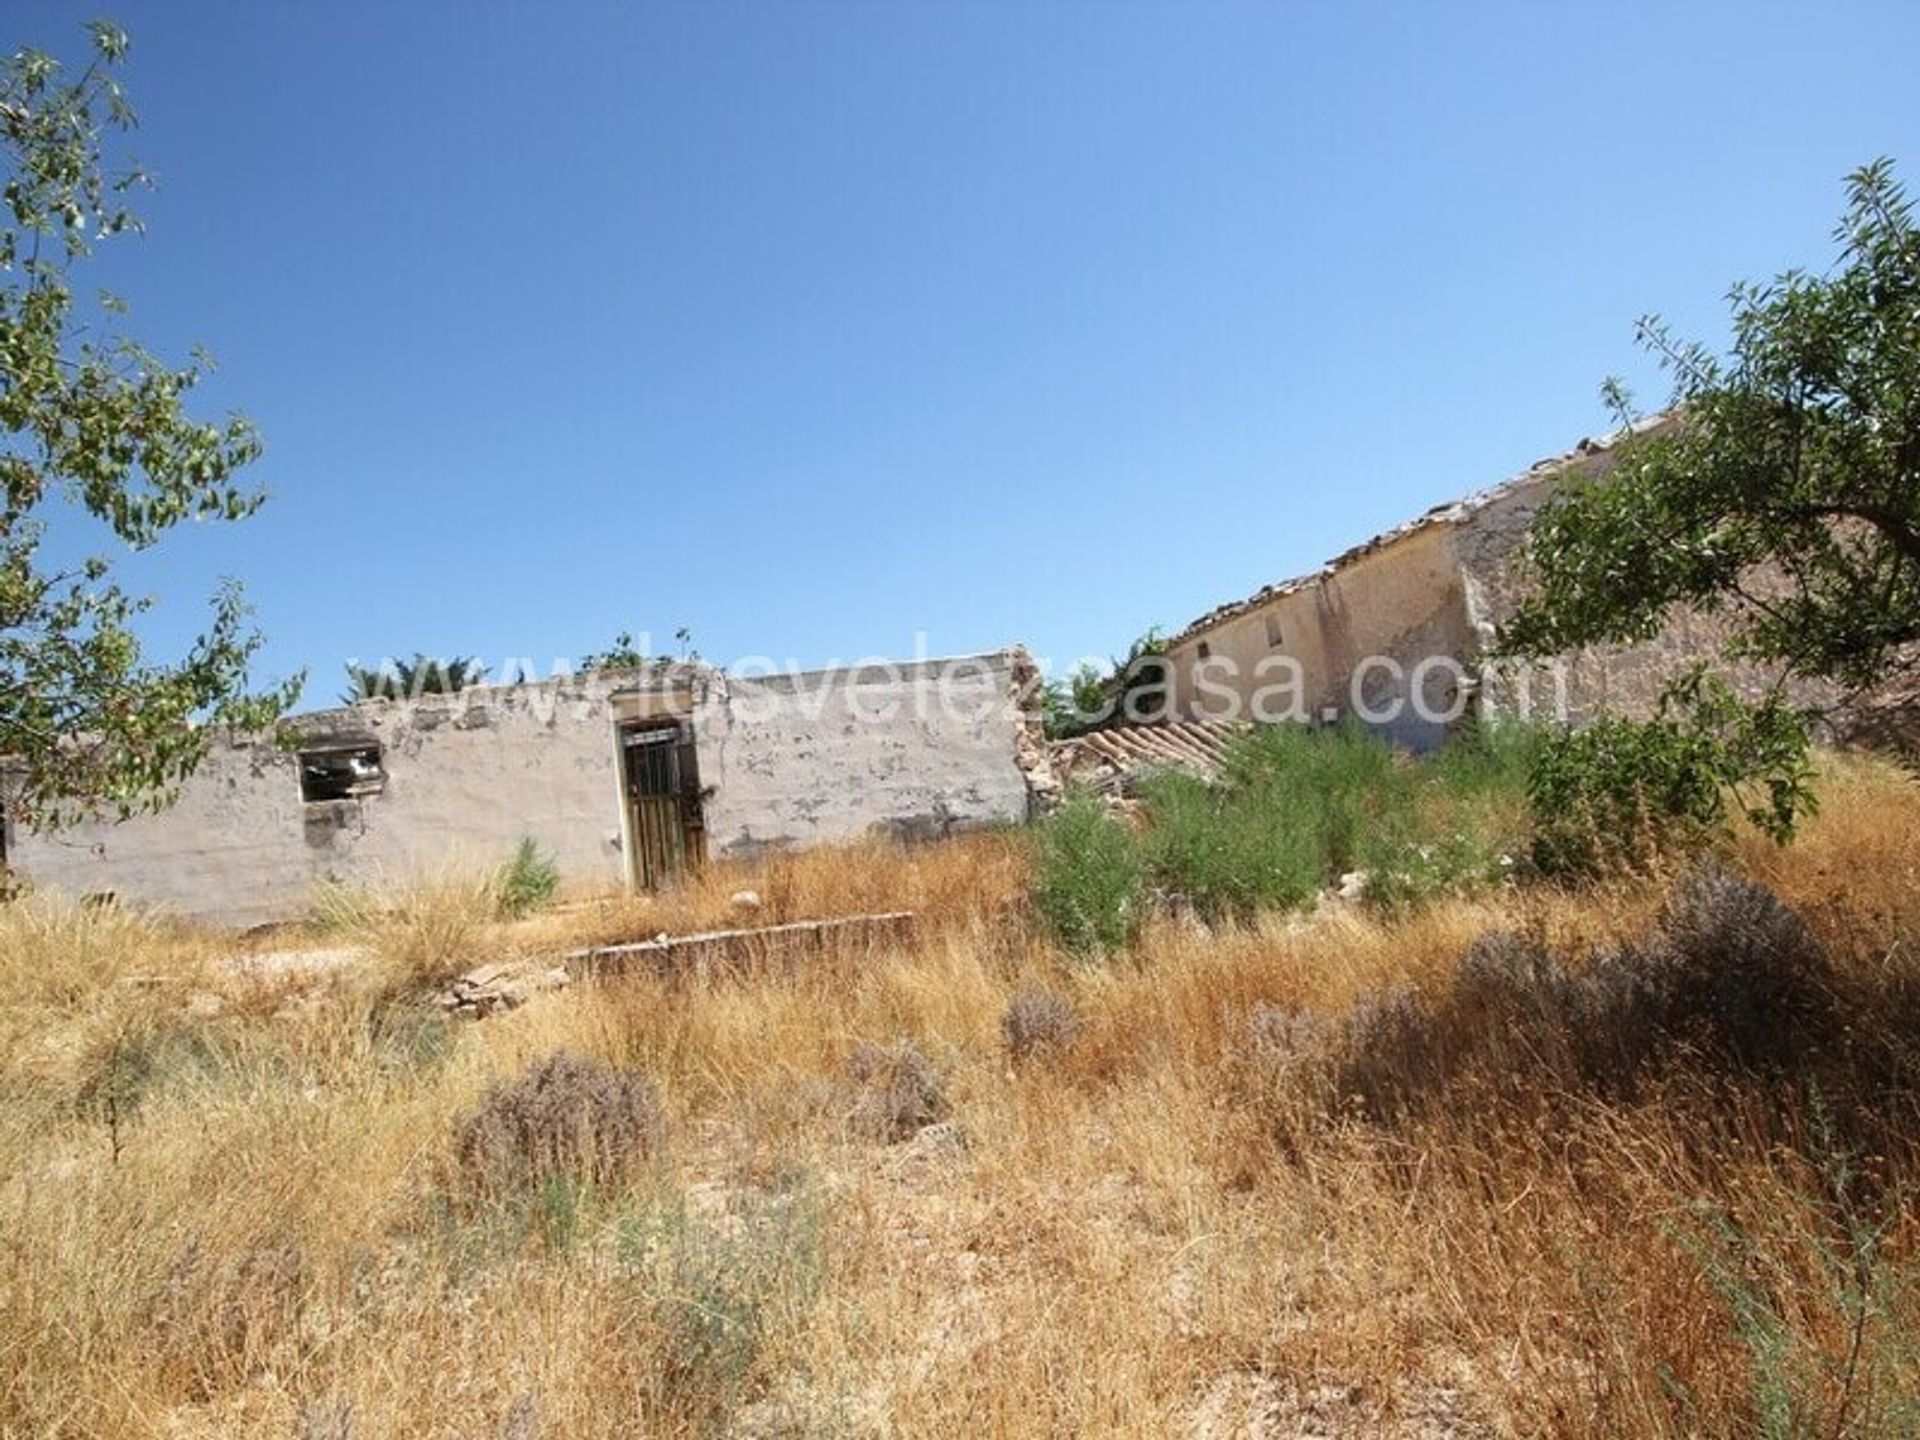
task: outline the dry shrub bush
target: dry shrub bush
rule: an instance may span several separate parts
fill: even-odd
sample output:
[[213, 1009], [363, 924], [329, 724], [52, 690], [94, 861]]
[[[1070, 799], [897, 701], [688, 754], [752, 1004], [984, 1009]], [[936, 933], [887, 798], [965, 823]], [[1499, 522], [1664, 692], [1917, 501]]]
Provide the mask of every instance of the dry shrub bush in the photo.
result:
[[1011, 1058], [1018, 1063], [1065, 1051], [1078, 1036], [1081, 1026], [1080, 1015], [1071, 1000], [1055, 992], [1036, 987], [1028, 987], [1016, 993], [1010, 1001], [1001, 1022], [1003, 1040]]
[[1535, 936], [1493, 931], [1474, 941], [1442, 990], [1426, 994], [1404, 987], [1366, 994], [1338, 1018], [1255, 1011], [1247, 1045], [1257, 1062], [1317, 1088], [1324, 1107], [1387, 1123], [1453, 1100], [1451, 1092], [1468, 1082], [1526, 1110], [1572, 1095], [1631, 1100], [1649, 1074], [1678, 1063], [1759, 1075], [1786, 1073], [1804, 1063], [1837, 1033], [1829, 960], [1805, 923], [1763, 885], [1708, 867], [1676, 886], [1650, 930], [1626, 942], [1598, 949], [1578, 968], [1567, 966]]
[[523, 1192], [554, 1176], [568, 1176], [596, 1186], [611, 1186], [625, 1179], [660, 1146], [664, 1128], [662, 1109], [653, 1085], [644, 1075], [562, 1051], [552, 1054], [517, 1079], [495, 1083], [458, 1128], [455, 1147], [456, 1168], [466, 1185], [483, 1193]]
[[295, 1431], [298, 1440], [355, 1440], [355, 1411], [351, 1402], [337, 1395], [303, 1399], [297, 1409]]
[[1831, 1017], [1832, 977], [1827, 957], [1802, 919], [1764, 886], [1715, 867], [1696, 874], [1669, 897], [1654, 942], [1664, 964], [1664, 1013], [1659, 1016], [1666, 1028], [1710, 1035], [1740, 1062], [1758, 1066], [1787, 1062], [1822, 1036]]
[[851, 1115], [856, 1132], [891, 1144], [910, 1139], [923, 1129], [945, 1119], [949, 1111], [943, 1077], [915, 1044], [905, 1040], [890, 1048], [864, 1041], [854, 1049], [847, 1062], [848, 1075], [859, 1089]]

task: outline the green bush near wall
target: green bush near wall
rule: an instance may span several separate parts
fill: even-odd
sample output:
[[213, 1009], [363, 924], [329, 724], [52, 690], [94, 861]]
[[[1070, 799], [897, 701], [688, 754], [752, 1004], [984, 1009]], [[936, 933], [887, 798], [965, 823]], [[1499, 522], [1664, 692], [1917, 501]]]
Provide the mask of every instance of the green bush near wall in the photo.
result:
[[1031, 900], [1038, 915], [1063, 946], [1078, 954], [1095, 954], [1119, 948], [1129, 938], [1140, 917], [1144, 867], [1135, 837], [1111, 814], [1102, 799], [1088, 793], [1074, 793], [1037, 828]]
[[1173, 770], [1150, 776], [1138, 786], [1146, 821], [1138, 833], [1114, 818], [1100, 798], [1077, 794], [1037, 828], [1033, 893], [1035, 908], [1057, 939], [1076, 953], [1098, 953], [1123, 946], [1144, 913], [1148, 896], [1181, 897], [1208, 919], [1243, 919], [1260, 910], [1299, 908], [1350, 872], [1364, 872], [1368, 902], [1383, 907], [1403, 906], [1443, 892], [1489, 883], [1506, 874], [1528, 845], [1527, 777], [1540, 743], [1536, 733], [1516, 725], [1468, 729], [1435, 756], [1414, 760], [1357, 727], [1324, 728], [1282, 724], [1254, 730], [1231, 746], [1217, 783]]

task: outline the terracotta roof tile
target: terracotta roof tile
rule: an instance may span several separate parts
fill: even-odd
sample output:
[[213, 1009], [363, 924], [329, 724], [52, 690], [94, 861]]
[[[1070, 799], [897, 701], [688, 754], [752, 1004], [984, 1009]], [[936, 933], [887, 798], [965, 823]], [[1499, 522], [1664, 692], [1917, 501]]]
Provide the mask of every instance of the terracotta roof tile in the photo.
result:
[[1158, 769], [1178, 769], [1212, 778], [1219, 775], [1229, 743], [1248, 729], [1247, 725], [1214, 720], [1187, 720], [1106, 728], [1054, 744], [1056, 770], [1067, 780], [1109, 789], [1134, 775]]

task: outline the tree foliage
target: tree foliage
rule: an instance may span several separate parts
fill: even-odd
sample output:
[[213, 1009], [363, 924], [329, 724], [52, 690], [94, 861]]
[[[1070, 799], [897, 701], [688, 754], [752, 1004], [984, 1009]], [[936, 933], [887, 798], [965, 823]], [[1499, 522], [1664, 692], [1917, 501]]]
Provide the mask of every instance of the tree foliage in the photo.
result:
[[[118, 328], [127, 307], [112, 296], [77, 301], [74, 276], [99, 246], [142, 229], [129, 201], [147, 177], [108, 154], [108, 141], [135, 123], [116, 74], [128, 51], [125, 32], [102, 21], [89, 25], [92, 61], [75, 76], [48, 54], [22, 49], [0, 64], [0, 490], [0, 751], [8, 770], [8, 802], [16, 816], [46, 827], [101, 811], [122, 815], [161, 806], [205, 754], [212, 724], [264, 725], [288, 704], [294, 687], [249, 694], [246, 667], [259, 642], [239, 588], [228, 582], [213, 595], [208, 626], [177, 661], [147, 659], [133, 627], [153, 602], [116, 584], [109, 550], [150, 548], [184, 520], [237, 520], [252, 514], [265, 497], [237, 477], [260, 454], [260, 438], [243, 417], [212, 423], [189, 416], [185, 405], [207, 362], [172, 367]], [[49, 555], [48, 523], [58, 520], [59, 556]]]
[[1502, 630], [1501, 648], [1512, 655], [1549, 655], [1596, 643], [1635, 643], [1655, 637], [1682, 608], [1725, 619], [1728, 656], [1772, 671], [1772, 692], [1746, 707], [1696, 672], [1680, 678], [1651, 722], [1612, 721], [1543, 746], [1533, 791], [1546, 823], [1538, 858], [1564, 870], [1635, 858], [1681, 835], [1711, 835], [1736, 807], [1780, 841], [1814, 802], [1807, 784], [1808, 694], [1848, 697], [1879, 687], [1906, 687], [1920, 658], [1920, 233], [1891, 163], [1883, 159], [1849, 176], [1836, 265], [1824, 275], [1791, 270], [1766, 283], [1733, 287], [1731, 353], [1676, 340], [1656, 317], [1641, 320], [1638, 337], [1674, 379], [1670, 410], [1659, 424], [1637, 423], [1624, 387], [1610, 380], [1605, 391], [1625, 429], [1615, 470], [1560, 490], [1539, 512], [1530, 537], [1534, 590]]
[[1043, 730], [1049, 739], [1065, 739], [1084, 734], [1093, 728], [1101, 714], [1111, 712], [1113, 703], [1107, 692], [1109, 675], [1091, 662], [1083, 662], [1067, 675], [1047, 681], [1041, 692]]
[[[1730, 615], [1736, 656], [1776, 665], [1781, 674], [1861, 689], [1911, 675], [1920, 638], [1920, 232], [1890, 162], [1882, 160], [1850, 175], [1837, 264], [1827, 275], [1790, 271], [1765, 284], [1738, 284], [1731, 293], [1732, 349], [1726, 357], [1674, 339], [1656, 317], [1642, 320], [1638, 335], [1673, 377], [1672, 422], [1626, 439], [1617, 468], [1601, 479], [1563, 489], [1540, 513], [1531, 538], [1538, 590], [1505, 627], [1503, 647], [1522, 654], [1551, 654], [1595, 642], [1635, 642], [1656, 634], [1677, 606]], [[1607, 393], [1624, 424], [1634, 418], [1624, 389], [1610, 381]]]
[[1064, 740], [1115, 724], [1154, 723], [1166, 719], [1172, 696], [1172, 672], [1166, 656], [1166, 640], [1157, 626], [1133, 640], [1126, 656], [1113, 658], [1106, 672], [1090, 662], [1082, 664], [1068, 675], [1048, 682], [1041, 696], [1043, 726], [1049, 738]]

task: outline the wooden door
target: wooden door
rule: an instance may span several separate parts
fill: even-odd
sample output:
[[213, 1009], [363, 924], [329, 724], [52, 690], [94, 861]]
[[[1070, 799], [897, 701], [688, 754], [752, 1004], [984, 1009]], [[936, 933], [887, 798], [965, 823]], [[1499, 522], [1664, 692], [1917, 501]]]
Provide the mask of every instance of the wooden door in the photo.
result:
[[634, 851], [631, 874], [636, 887], [655, 890], [700, 863], [703, 855], [703, 830], [697, 760], [690, 726], [682, 720], [644, 722], [621, 731], [626, 793]]

